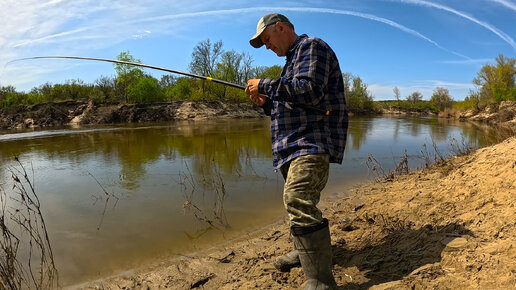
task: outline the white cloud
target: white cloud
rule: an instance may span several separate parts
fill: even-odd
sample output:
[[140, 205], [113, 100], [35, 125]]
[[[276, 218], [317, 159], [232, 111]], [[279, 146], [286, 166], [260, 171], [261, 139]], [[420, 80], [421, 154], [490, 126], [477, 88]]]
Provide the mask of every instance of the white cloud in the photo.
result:
[[414, 81], [406, 83], [401, 83], [398, 85], [394, 85], [374, 84], [368, 85], [368, 91], [374, 96], [374, 100], [391, 100], [395, 99], [393, 90], [396, 86], [400, 91], [401, 99], [404, 99], [411, 94], [417, 91], [421, 93], [424, 97], [424, 99], [429, 100], [437, 87], [445, 88], [449, 91], [452, 98], [456, 100], [463, 100], [469, 93], [469, 91], [474, 89], [474, 85], [471, 83], [455, 83], [438, 80], [422, 80], [420, 81]]

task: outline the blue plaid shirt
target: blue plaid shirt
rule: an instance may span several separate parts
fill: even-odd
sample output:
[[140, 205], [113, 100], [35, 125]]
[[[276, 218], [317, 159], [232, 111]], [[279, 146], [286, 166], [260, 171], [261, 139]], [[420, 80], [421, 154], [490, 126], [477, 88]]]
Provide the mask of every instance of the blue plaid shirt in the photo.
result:
[[[298, 37], [286, 54], [286, 63], [279, 79], [261, 78], [259, 85], [259, 92], [268, 96], [267, 102], [264, 106], [266, 113], [270, 108], [273, 162], [274, 168], [278, 169], [284, 164], [301, 155], [325, 153], [329, 154], [331, 163], [342, 163], [346, 141], [348, 122], [348, 118], [344, 92], [344, 85], [342, 75], [337, 58], [332, 49], [323, 40], [302, 34]], [[312, 106], [326, 111], [330, 111], [329, 115], [319, 111], [305, 107]]]

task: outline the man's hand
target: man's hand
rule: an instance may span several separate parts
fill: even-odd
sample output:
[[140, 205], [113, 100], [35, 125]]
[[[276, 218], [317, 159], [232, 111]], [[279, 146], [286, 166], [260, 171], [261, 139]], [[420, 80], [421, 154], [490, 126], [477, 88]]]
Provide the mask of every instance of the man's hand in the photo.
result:
[[261, 107], [266, 101], [267, 96], [262, 94], [258, 94], [254, 95], [250, 95], [250, 98], [254, 104]]
[[245, 90], [245, 93], [249, 95], [253, 103], [259, 106], [262, 106], [266, 101], [267, 96], [263, 95], [258, 92], [258, 87], [260, 80], [261, 79], [250, 79]]
[[251, 95], [259, 95], [258, 88], [260, 80], [261, 79], [249, 79], [245, 90], [246, 94]]

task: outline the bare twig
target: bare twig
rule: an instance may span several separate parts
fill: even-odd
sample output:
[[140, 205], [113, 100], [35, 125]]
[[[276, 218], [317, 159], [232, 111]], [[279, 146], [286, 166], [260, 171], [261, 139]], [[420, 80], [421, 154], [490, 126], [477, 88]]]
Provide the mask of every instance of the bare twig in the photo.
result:
[[[1, 288], [14, 289], [34, 288], [39, 289], [51, 289], [59, 287], [58, 274], [53, 258], [53, 254], [45, 222], [42, 214], [40, 201], [34, 186], [34, 170], [31, 165], [32, 180], [18, 157], [14, 157], [17, 166], [9, 167], [12, 185], [9, 195], [0, 185], [0, 200], [2, 212], [0, 219], [0, 226], [2, 233], [0, 240], [0, 284]], [[28, 257], [23, 259], [21, 253], [26, 253]]]

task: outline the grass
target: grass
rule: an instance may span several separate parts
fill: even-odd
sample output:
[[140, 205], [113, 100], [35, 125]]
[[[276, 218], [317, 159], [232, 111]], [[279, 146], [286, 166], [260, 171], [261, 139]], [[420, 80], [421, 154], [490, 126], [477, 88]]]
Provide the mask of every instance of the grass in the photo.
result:
[[[460, 141], [455, 138], [449, 140], [450, 151], [449, 156], [444, 156], [439, 150], [435, 141], [433, 139], [431, 146], [427, 146], [427, 144], [423, 144], [420, 153], [417, 157], [424, 160], [424, 168], [430, 168], [433, 164], [444, 165], [448, 164], [447, 157], [458, 156], [462, 156], [470, 154], [475, 148], [466, 142], [464, 138]], [[392, 171], [386, 172], [382, 166], [373, 156], [369, 155], [366, 161], [366, 165], [370, 171], [375, 175], [375, 182], [386, 181], [392, 181], [397, 176], [408, 174], [410, 171], [408, 164], [408, 157], [406, 149], [402, 158]], [[447, 167], [449, 171], [449, 166], [447, 166]]]

